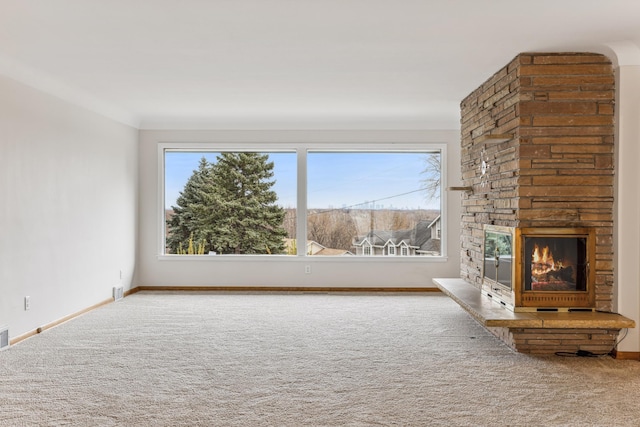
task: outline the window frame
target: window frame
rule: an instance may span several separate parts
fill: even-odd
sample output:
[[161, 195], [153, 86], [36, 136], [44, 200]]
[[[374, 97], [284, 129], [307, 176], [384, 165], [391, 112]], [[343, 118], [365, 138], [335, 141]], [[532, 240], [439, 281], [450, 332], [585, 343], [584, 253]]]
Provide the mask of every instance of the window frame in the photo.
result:
[[362, 256], [368, 257], [369, 256], [373, 256], [373, 248], [371, 244], [367, 243], [362, 245], [363, 252]]
[[389, 242], [387, 248], [387, 256], [396, 256], [396, 246], [391, 242]]
[[[312, 262], [334, 261], [339, 262], [386, 262], [398, 261], [405, 262], [446, 262], [448, 258], [446, 240], [446, 182], [447, 148], [446, 143], [403, 143], [389, 142], [385, 143], [319, 142], [313, 143], [277, 142], [246, 142], [242, 143], [200, 142], [178, 141], [174, 142], [157, 142], [158, 197], [157, 258], [164, 261], [200, 261], [215, 262], [235, 260], [242, 261], [256, 260], [265, 261], [273, 259]], [[439, 256], [332, 256], [311, 256], [306, 253], [306, 245], [297, 246], [297, 255], [274, 254], [268, 255], [225, 254], [221, 255], [189, 255], [165, 254], [166, 237], [165, 232], [165, 155], [166, 151], [193, 152], [227, 152], [295, 153], [297, 157], [296, 238], [303, 236], [306, 243], [307, 229], [307, 156], [309, 152], [344, 152], [395, 153], [410, 152], [419, 153], [440, 152], [440, 185], [441, 247]]]

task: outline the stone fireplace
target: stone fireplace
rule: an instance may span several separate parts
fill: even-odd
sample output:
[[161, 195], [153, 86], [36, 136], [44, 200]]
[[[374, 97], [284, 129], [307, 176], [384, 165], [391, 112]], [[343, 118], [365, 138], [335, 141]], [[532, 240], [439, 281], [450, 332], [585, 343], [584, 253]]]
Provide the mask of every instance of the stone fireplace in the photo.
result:
[[595, 235], [595, 304], [597, 309], [608, 311], [612, 309], [613, 257], [614, 79], [611, 62], [603, 55], [589, 53], [522, 53], [461, 102], [461, 168], [463, 184], [472, 190], [462, 193], [462, 214], [461, 277], [481, 288], [483, 256], [483, 228], [485, 224], [523, 228], [593, 227]]
[[[462, 196], [461, 279], [482, 290], [487, 259], [485, 255], [485, 226], [508, 227], [529, 238], [517, 243], [525, 261], [514, 258], [513, 287], [520, 280], [523, 288], [506, 299], [506, 304], [546, 308], [592, 308], [599, 311], [613, 311], [613, 237], [614, 119], [615, 81], [611, 61], [603, 55], [589, 53], [521, 53], [491, 77], [461, 102], [461, 150]], [[525, 329], [493, 330], [495, 334], [520, 351], [543, 352], [563, 347], [563, 335], [576, 337], [578, 330], [544, 330], [545, 335], [555, 337], [550, 341], [538, 331]], [[559, 271], [537, 272], [536, 268], [548, 267], [549, 260], [533, 262], [533, 256], [543, 256], [545, 242], [554, 259], [563, 258]], [[543, 233], [548, 229], [571, 230], [584, 237], [573, 238], [569, 243], [560, 231], [555, 238]], [[616, 334], [610, 335], [608, 345], [614, 342]], [[506, 287], [496, 286], [505, 293]]]

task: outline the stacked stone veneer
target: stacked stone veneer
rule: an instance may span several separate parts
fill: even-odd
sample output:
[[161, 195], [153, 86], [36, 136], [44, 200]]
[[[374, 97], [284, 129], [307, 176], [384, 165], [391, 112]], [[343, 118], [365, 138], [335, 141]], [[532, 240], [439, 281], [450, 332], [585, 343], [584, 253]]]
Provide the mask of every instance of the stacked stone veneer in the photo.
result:
[[[607, 311], [612, 310], [613, 288], [613, 223], [614, 123], [615, 81], [611, 62], [606, 56], [589, 53], [522, 53], [463, 100], [461, 104], [461, 148], [463, 185], [473, 187], [473, 191], [462, 194], [461, 277], [480, 288], [481, 280], [483, 225], [490, 224], [520, 227], [593, 227], [596, 231], [596, 309]], [[526, 340], [528, 349], [536, 339], [547, 346], [565, 348], [557, 334], [547, 331], [546, 337], [512, 329], [508, 334], [495, 332], [511, 345]], [[570, 331], [572, 346], [587, 347], [595, 334], [586, 333], [587, 341], [580, 338], [583, 331]], [[503, 142], [483, 140], [487, 134], [512, 134], [513, 138]], [[483, 158], [488, 166], [485, 175], [480, 171]], [[603, 344], [600, 335], [597, 343]], [[584, 346], [576, 342], [586, 341]]]
[[579, 350], [588, 351], [595, 354], [606, 354], [610, 353], [617, 339], [620, 329], [597, 329], [593, 328], [577, 329], [545, 329], [499, 328], [486, 328], [491, 332], [516, 351], [523, 353], [536, 354], [552, 354], [560, 352], [567, 353], [574, 353]]

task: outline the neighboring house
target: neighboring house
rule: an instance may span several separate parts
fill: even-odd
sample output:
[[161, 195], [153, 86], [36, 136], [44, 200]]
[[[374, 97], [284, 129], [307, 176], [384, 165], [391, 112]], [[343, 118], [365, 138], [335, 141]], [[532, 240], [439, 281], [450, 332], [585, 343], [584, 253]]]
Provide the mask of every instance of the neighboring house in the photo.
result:
[[428, 224], [427, 228], [430, 232], [430, 237], [426, 240], [420, 244], [419, 249], [416, 250], [417, 254], [422, 255], [437, 256], [441, 255], [441, 217], [437, 216], [430, 224]]
[[[314, 252], [308, 252], [306, 253], [312, 255], [325, 256], [336, 256], [353, 255], [353, 253], [347, 250], [331, 248], [327, 248], [321, 245], [316, 242], [311, 241], [310, 243], [313, 244], [313, 248]], [[308, 243], [308, 248], [310, 246]]]
[[[353, 255], [353, 253], [349, 251], [341, 249], [328, 248], [312, 240], [307, 240], [306, 254], [309, 255], [328, 256], [326, 255], [336, 256], [349, 255]], [[295, 239], [285, 239], [285, 245], [287, 253], [291, 254], [295, 253]]]
[[430, 222], [426, 221], [420, 221], [415, 227], [411, 229], [391, 231], [387, 230], [374, 230], [363, 236], [359, 236], [354, 240], [354, 244], [356, 255], [367, 256], [436, 256], [440, 255], [441, 245], [441, 217], [439, 216]]

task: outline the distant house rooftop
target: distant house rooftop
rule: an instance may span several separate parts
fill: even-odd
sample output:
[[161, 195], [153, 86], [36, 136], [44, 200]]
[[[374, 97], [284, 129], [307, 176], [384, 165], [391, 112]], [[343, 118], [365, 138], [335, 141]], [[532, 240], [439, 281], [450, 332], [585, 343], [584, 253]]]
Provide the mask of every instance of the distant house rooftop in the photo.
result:
[[437, 216], [436, 218], [430, 221], [419, 221], [412, 229], [390, 230], [373, 230], [363, 236], [358, 236], [354, 241], [354, 246], [356, 250], [356, 255], [401, 256], [438, 256], [441, 252], [441, 216]]
[[[312, 240], [307, 240], [306, 255], [332, 256], [355, 255], [348, 250], [332, 248], [328, 248]], [[285, 239], [285, 246], [287, 253], [291, 254], [295, 254], [296, 243], [296, 239]]]

